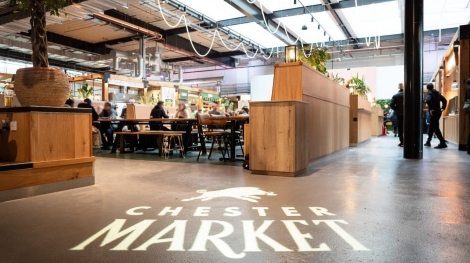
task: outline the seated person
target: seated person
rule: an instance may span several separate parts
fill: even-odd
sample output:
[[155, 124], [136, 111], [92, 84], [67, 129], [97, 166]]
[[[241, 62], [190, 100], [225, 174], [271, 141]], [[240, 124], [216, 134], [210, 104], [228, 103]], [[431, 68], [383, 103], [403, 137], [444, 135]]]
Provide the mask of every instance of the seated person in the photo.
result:
[[227, 105], [225, 108], [225, 115], [226, 117], [230, 117], [233, 116], [233, 113]]
[[221, 115], [221, 114], [218, 110], [217, 106], [213, 106], [211, 111], [208, 113], [211, 115]]
[[69, 99], [66, 100], [64, 107], [69, 107], [73, 108], [74, 102], [74, 100], [69, 98]]
[[[113, 145], [113, 135], [114, 131], [117, 127], [117, 124], [116, 124], [109, 122], [101, 122], [100, 125], [100, 131], [101, 137], [103, 144], [103, 149], [108, 148]], [[103, 110], [98, 117], [103, 118], [116, 119], [117, 117], [117, 113], [112, 107], [111, 103], [107, 102], [106, 102]]]
[[[152, 109], [150, 116], [150, 119], [154, 119], [169, 118], [169, 117], [165, 112], [164, 108], [163, 107], [164, 103], [163, 101], [159, 101], [156, 106]], [[170, 130], [161, 123], [157, 122], [149, 122], [150, 130], [163, 130], [168, 131]]]
[[99, 117], [98, 113], [97, 112], [92, 105], [92, 104], [91, 100], [87, 98], [87, 99], [83, 100], [85, 101], [81, 103], [76, 107], [81, 108], [91, 108], [92, 110], [92, 121], [98, 121]]
[[179, 103], [178, 104], [178, 110], [175, 116], [175, 118], [189, 118], [190, 116], [190, 114], [186, 107], [187, 106], [183, 103], [181, 102]]

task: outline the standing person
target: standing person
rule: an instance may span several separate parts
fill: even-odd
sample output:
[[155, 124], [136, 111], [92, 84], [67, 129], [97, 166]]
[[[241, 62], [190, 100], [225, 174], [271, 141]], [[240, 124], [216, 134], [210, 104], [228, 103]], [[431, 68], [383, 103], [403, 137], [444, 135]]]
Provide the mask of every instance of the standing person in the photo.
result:
[[[470, 156], [470, 114], [468, 114], [468, 121], [469, 129], [467, 141], [467, 152]], [[470, 77], [467, 81], [467, 87], [465, 101], [470, 101]]]
[[[111, 146], [113, 145], [113, 135], [114, 131], [117, 127], [117, 125], [110, 122], [101, 122], [100, 125], [100, 132], [103, 145], [102, 149], [107, 149]], [[98, 117], [102, 118], [115, 119], [117, 118], [117, 113], [112, 107], [111, 103], [107, 102], [106, 102], [103, 109]]]
[[[433, 134], [435, 134], [440, 141], [440, 144], [434, 148], [438, 149], [447, 148], [446, 142], [441, 133], [439, 125], [439, 121], [442, 115], [442, 111], [446, 109], [447, 104], [447, 100], [440, 93], [434, 89], [434, 84], [430, 83], [427, 86], [428, 92], [426, 96], [426, 102], [428, 106], [430, 117], [430, 128], [428, 131], [428, 139], [424, 146], [430, 147]], [[442, 107], [440, 106], [442, 102]]]
[[[169, 118], [169, 117], [165, 112], [164, 108], [163, 107], [164, 103], [163, 101], [159, 101], [156, 106], [152, 109], [150, 116], [150, 119], [154, 119]], [[168, 131], [171, 129], [169, 129], [161, 124], [163, 123], [149, 122], [150, 130], [163, 130]]]
[[399, 147], [403, 147], [403, 126], [404, 106], [404, 100], [403, 85], [401, 82], [398, 86], [399, 92], [392, 97], [390, 107], [394, 110], [396, 117], [397, 121], [398, 135], [400, 143], [398, 145]]

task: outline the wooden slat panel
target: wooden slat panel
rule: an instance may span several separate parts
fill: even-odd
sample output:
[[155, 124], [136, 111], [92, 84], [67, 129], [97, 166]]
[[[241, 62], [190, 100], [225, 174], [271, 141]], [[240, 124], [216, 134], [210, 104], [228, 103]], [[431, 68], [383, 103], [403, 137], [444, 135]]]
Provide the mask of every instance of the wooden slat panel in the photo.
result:
[[31, 186], [44, 184], [64, 181], [93, 176], [93, 163], [83, 163], [81, 164], [75, 164], [63, 166], [29, 169], [12, 171], [0, 172], [0, 191], [5, 190]]
[[350, 95], [350, 116], [349, 120], [350, 126], [350, 146], [354, 146], [371, 138], [371, 106], [369, 101], [362, 97], [357, 95]]
[[374, 107], [372, 108], [371, 123], [371, 135], [373, 136], [377, 136], [381, 135], [382, 127], [384, 119], [383, 112], [382, 108]]

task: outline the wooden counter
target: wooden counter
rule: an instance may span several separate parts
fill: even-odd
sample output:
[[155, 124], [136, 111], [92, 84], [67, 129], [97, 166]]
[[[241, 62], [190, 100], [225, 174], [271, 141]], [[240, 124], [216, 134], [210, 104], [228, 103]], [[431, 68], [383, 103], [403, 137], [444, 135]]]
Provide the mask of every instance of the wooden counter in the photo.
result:
[[459, 140], [459, 115], [456, 115], [452, 116], [447, 116], [443, 117], [443, 124], [444, 128], [443, 131], [443, 135], [446, 140], [455, 144], [458, 144]]
[[349, 120], [350, 130], [349, 136], [350, 140], [350, 146], [355, 147], [359, 144], [368, 140], [371, 138], [371, 127], [372, 111], [370, 102], [364, 98], [360, 96], [356, 95], [350, 95], [350, 116]]
[[380, 136], [382, 133], [382, 127], [384, 120], [384, 114], [382, 109], [377, 107], [372, 107], [371, 112], [371, 135], [374, 136]]
[[272, 102], [254, 102], [250, 103], [250, 130], [252, 130], [249, 141], [251, 141], [250, 150], [250, 169], [253, 173], [258, 174], [289, 176], [295, 176], [302, 173], [306, 170], [308, 164], [307, 157], [307, 146], [305, 142], [307, 138], [306, 119], [308, 103], [300, 101], [274, 101]]
[[[75, 182], [74, 185], [80, 186], [94, 184], [93, 166], [94, 158], [92, 151], [91, 109], [37, 107], [18, 107], [16, 108], [0, 108], [0, 120], [8, 119], [17, 123], [17, 130], [3, 131], [0, 135], [0, 162], [31, 164], [32, 168], [22, 169], [8, 169], [0, 170], [0, 191], [29, 187], [85, 178], [81, 183]], [[53, 189], [61, 189], [60, 184]]]
[[[272, 95], [272, 102], [280, 102], [279, 106], [293, 101], [306, 103], [306, 114], [304, 119], [293, 118], [296, 122], [300, 120], [300, 123], [294, 125], [295, 129], [304, 129], [307, 135], [305, 140], [301, 144], [293, 143], [289, 146], [294, 148], [283, 148], [283, 151], [288, 151], [293, 152], [301, 150], [295, 147], [307, 148], [306, 160], [300, 161], [307, 163], [315, 159], [342, 149], [349, 147], [349, 90], [328, 78], [312, 68], [301, 63], [287, 63], [275, 65], [275, 70]], [[253, 148], [263, 147], [262, 141], [257, 141], [253, 135], [259, 133], [258, 127], [263, 124], [256, 123], [260, 120], [267, 121], [263, 115], [257, 116], [264, 111], [257, 111], [253, 112], [253, 106], [258, 107], [262, 106], [255, 103], [250, 103], [250, 126], [251, 131], [250, 168], [251, 170], [252, 160], [257, 153], [253, 152]], [[280, 125], [273, 125], [274, 133], [278, 133], [287, 132]], [[280, 122], [279, 116], [271, 121]], [[267, 101], [265, 107], [271, 107]], [[278, 151], [271, 154], [283, 154]], [[269, 141], [270, 144], [275, 144], [276, 142]], [[283, 170], [288, 170], [291, 168], [286, 168]]]

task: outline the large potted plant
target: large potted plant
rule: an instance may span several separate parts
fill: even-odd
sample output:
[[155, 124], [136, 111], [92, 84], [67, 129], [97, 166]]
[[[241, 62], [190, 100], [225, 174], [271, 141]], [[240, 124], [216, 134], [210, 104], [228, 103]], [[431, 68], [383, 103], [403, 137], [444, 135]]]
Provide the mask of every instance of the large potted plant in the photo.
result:
[[69, 95], [69, 84], [67, 75], [59, 69], [49, 68], [48, 53], [48, 47], [46, 27], [46, 16], [48, 11], [50, 15], [59, 16], [59, 12], [64, 6], [67, 0], [16, 0], [20, 11], [27, 12], [30, 16], [31, 34], [30, 39], [32, 47], [32, 59], [33, 67], [18, 69], [16, 73], [15, 84], [15, 92], [19, 101], [22, 106], [62, 106]]
[[[328, 72], [326, 66], [326, 61], [330, 59], [331, 59], [331, 55], [327, 52], [329, 48], [315, 46], [315, 47], [309, 46], [311, 45], [307, 45], [303, 47], [303, 50], [299, 50], [298, 56], [300, 61], [308, 65], [309, 65], [318, 71], [326, 75], [327, 75]], [[310, 56], [306, 58], [306, 54], [308, 56], [310, 53]]]
[[372, 92], [371, 91], [370, 87], [365, 83], [364, 77], [360, 78], [359, 79], [358, 73], [354, 78], [354, 76], [348, 81], [346, 86], [351, 89], [355, 95], [358, 95], [366, 98], [367, 100], [367, 95]]

